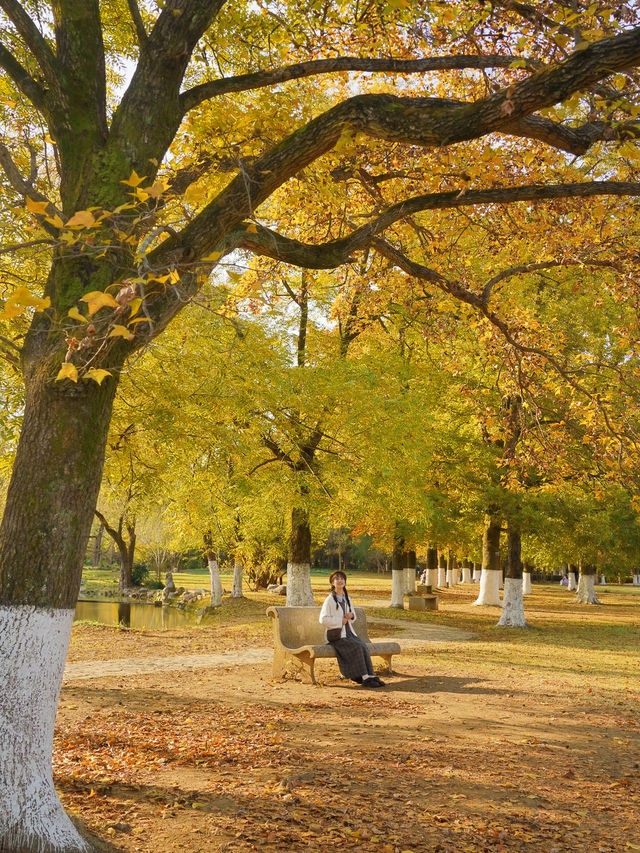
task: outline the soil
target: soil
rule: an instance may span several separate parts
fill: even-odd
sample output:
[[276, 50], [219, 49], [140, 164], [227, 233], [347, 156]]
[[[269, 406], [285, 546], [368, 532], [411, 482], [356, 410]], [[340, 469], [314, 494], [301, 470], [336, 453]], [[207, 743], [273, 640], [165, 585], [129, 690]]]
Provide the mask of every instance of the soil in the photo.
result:
[[54, 766], [56, 784], [66, 807], [110, 850], [152, 852], [357, 851], [392, 853], [408, 851], [509, 851], [617, 853], [640, 848], [637, 814], [640, 801], [640, 739], [638, 683], [611, 691], [606, 673], [590, 672], [588, 679], [554, 668], [551, 647], [543, 664], [515, 665], [469, 633], [430, 625], [370, 621], [371, 639], [390, 634], [405, 648], [384, 688], [372, 690], [341, 680], [335, 660], [317, 662], [318, 686], [271, 679], [270, 625], [218, 625], [207, 628], [152, 633], [83, 626], [75, 632], [57, 721]]

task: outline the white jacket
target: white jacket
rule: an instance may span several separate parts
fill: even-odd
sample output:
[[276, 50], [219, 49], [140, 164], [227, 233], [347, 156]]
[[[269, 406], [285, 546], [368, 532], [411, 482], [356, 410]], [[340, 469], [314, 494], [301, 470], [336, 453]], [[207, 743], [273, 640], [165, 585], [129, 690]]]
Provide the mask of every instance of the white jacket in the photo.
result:
[[[342, 606], [337, 606], [332, 594], [329, 594], [323, 603], [319, 617], [319, 622], [324, 625], [327, 629], [342, 627], [341, 637], [346, 638], [346, 626], [342, 624], [343, 614]], [[353, 619], [349, 621], [350, 627], [355, 635], [354, 623], [357, 617], [352, 604], [347, 604], [346, 613], [353, 613]]]

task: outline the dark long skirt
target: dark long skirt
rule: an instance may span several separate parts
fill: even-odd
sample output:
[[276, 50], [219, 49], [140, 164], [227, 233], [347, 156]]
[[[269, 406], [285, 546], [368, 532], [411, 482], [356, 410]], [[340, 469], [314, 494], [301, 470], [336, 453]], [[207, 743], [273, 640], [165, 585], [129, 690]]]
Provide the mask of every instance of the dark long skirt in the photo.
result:
[[357, 681], [361, 679], [365, 674], [374, 675], [371, 658], [366, 645], [360, 638], [352, 634], [351, 636], [337, 640], [336, 642], [332, 643], [335, 649], [341, 674], [345, 677]]

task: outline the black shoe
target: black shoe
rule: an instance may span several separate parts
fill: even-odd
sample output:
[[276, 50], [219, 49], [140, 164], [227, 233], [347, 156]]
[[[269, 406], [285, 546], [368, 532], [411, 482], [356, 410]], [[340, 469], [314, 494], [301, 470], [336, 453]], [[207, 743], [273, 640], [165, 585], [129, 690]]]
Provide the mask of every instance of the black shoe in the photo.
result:
[[380, 686], [386, 686], [386, 683], [383, 681], [377, 676], [375, 676], [375, 680], [377, 681]]
[[358, 684], [362, 684], [363, 682], [363, 677], [359, 676], [356, 677], [352, 679], [352, 680]]
[[383, 686], [376, 677], [363, 680], [363, 686], [367, 688], [377, 688]]

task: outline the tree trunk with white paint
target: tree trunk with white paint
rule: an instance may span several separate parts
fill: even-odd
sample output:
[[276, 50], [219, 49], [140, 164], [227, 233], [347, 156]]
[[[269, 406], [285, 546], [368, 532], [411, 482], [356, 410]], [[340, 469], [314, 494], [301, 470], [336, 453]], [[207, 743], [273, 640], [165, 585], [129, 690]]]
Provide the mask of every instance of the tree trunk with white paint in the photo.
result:
[[437, 546], [427, 548], [426, 582], [426, 584], [434, 588], [438, 585], [438, 561]]
[[471, 570], [471, 564], [468, 558], [465, 558], [462, 563], [462, 584], [472, 583]]
[[208, 559], [208, 566], [210, 577], [210, 607], [217, 607], [221, 605], [222, 597], [222, 587], [219, 570], [218, 560], [213, 557]]
[[446, 570], [446, 560], [444, 552], [440, 551], [438, 555], [438, 576], [437, 585], [439, 588], [443, 588], [447, 585]]
[[595, 590], [596, 568], [592, 565], [585, 565], [581, 563], [579, 569], [580, 569], [577, 593], [573, 603], [579, 603], [599, 605], [601, 603], [598, 599]]
[[[107, 432], [117, 381], [115, 376], [99, 384], [54, 382], [61, 354], [54, 350], [38, 370], [26, 371], [26, 394], [23, 425], [0, 529], [0, 769], [0, 850], [6, 853], [45, 851], [72, 853], [91, 849], [68, 819], [54, 789], [51, 764], [53, 728], [67, 648], [102, 471]], [[46, 349], [43, 334], [27, 344], [27, 349]]]
[[507, 563], [506, 576], [504, 580], [504, 592], [501, 617], [497, 626], [505, 627], [526, 628], [527, 624], [525, 619], [523, 593], [523, 567], [521, 559], [521, 537], [519, 523], [515, 518], [509, 518], [507, 533]]
[[636, 571], [634, 571], [633, 580], [633, 585], [636, 586], [640, 586], [640, 572]]
[[293, 507], [291, 517], [291, 528], [287, 569], [286, 600], [286, 606], [315, 606], [315, 601], [311, 584], [311, 534], [308, 513], [306, 509], [299, 507]]
[[472, 580], [474, 583], [478, 582], [479, 584], [481, 577], [481, 564], [474, 561], [473, 564]]
[[414, 595], [416, 590], [416, 571], [417, 559], [416, 552], [410, 549], [405, 556], [404, 581], [405, 594]]
[[234, 562], [234, 568], [232, 592], [232, 598], [243, 598], [243, 581], [244, 563], [242, 558], [236, 556]]
[[501, 517], [497, 507], [490, 507], [485, 516], [485, 522], [483, 534], [483, 561], [480, 582], [479, 596], [473, 604], [480, 606], [501, 606], [499, 592], [502, 576], [499, 548], [501, 525]]
[[522, 591], [524, 595], [532, 594], [532, 587], [531, 572], [524, 570], [522, 578]]
[[567, 586], [568, 591], [577, 591], [577, 570], [576, 572], [577, 567], [573, 564], [569, 564], [568, 567], [568, 588]]

